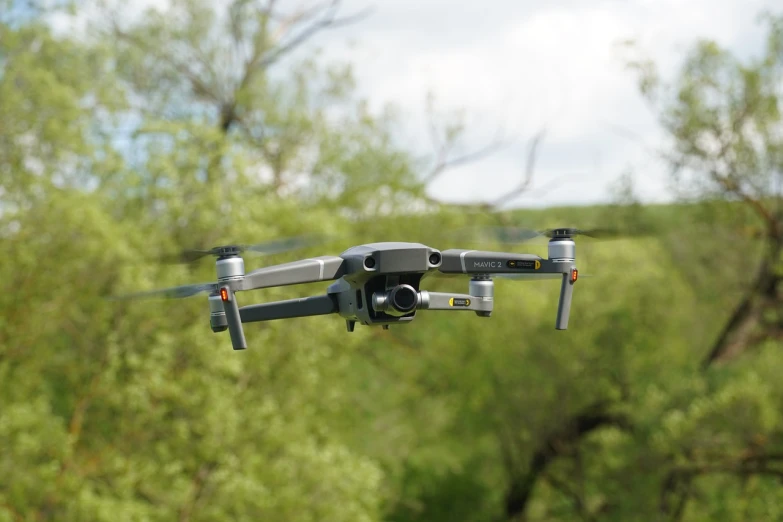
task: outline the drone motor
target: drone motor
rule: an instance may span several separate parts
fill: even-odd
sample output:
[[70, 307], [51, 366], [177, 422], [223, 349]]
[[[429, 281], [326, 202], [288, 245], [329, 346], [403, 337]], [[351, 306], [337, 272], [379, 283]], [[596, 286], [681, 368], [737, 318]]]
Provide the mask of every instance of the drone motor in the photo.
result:
[[237, 280], [241, 280], [245, 274], [244, 259], [234, 252], [221, 255], [216, 262], [217, 280], [221, 282]]
[[[482, 302], [491, 306], [494, 298], [494, 283], [489, 275], [479, 275], [471, 278], [469, 282], [469, 294]], [[492, 312], [491, 310], [478, 310], [475, 312], [478, 317], [490, 317]]]

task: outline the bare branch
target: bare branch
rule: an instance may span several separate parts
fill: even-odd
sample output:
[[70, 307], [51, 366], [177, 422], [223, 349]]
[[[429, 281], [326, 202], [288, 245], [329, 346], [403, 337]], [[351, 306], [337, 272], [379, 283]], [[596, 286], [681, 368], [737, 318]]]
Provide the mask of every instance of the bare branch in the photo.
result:
[[522, 182], [514, 189], [497, 199], [491, 206], [498, 208], [522, 194], [527, 190], [532, 182], [534, 174], [537, 155], [539, 145], [546, 132], [543, 128], [534, 137], [530, 144], [525, 171], [525, 176]]
[[447, 169], [477, 161], [489, 156], [507, 145], [506, 143], [500, 142], [494, 142], [485, 147], [458, 157], [453, 159], [447, 159], [448, 151], [448, 146], [442, 146], [438, 154], [436, 165], [429, 174], [425, 177], [424, 182], [427, 185], [431, 183]]
[[502, 131], [498, 130], [496, 136], [489, 144], [470, 152], [454, 157], [450, 157], [456, 146], [463, 126], [461, 121], [444, 122], [439, 124], [438, 119], [435, 113], [434, 101], [432, 93], [428, 93], [426, 103], [426, 112], [430, 137], [435, 151], [435, 160], [432, 169], [422, 178], [425, 186], [430, 184], [448, 169], [478, 161], [496, 152], [510, 143], [502, 137]]
[[285, 55], [301, 45], [315, 34], [320, 31], [326, 28], [333, 28], [343, 26], [354, 23], [367, 16], [373, 10], [367, 9], [356, 14], [341, 18], [335, 18], [335, 14], [340, 4], [340, 0], [332, 0], [327, 7], [320, 6], [312, 9], [304, 13], [299, 13], [283, 23], [283, 27], [293, 26], [310, 17], [317, 12], [327, 11], [326, 15], [322, 16], [320, 20], [314, 22], [287, 43], [278, 46], [269, 54], [263, 57], [258, 66], [262, 68], [268, 67]]

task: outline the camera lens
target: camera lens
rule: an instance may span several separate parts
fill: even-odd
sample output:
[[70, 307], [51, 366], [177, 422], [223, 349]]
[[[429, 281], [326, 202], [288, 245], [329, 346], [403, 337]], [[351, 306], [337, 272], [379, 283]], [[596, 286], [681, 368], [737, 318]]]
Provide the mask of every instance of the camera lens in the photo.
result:
[[438, 253], [432, 253], [429, 257], [429, 263], [433, 265], [437, 265], [441, 260], [441, 255]]
[[390, 300], [393, 307], [400, 312], [407, 312], [411, 311], [416, 307], [417, 299], [417, 292], [410, 285], [398, 285], [391, 291]]
[[366, 257], [364, 261], [364, 266], [369, 269], [370, 269], [374, 268], [376, 263], [374, 258], [372, 257]]

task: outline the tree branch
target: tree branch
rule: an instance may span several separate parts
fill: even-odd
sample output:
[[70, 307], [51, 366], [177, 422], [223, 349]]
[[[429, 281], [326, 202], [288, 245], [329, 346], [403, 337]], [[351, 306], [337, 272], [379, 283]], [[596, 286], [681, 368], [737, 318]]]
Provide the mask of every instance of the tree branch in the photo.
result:
[[571, 447], [579, 442], [581, 438], [602, 427], [612, 426], [627, 429], [631, 428], [625, 416], [609, 413], [607, 403], [601, 402], [590, 406], [581, 412], [567, 419], [565, 423], [551, 433], [545, 439], [533, 454], [529, 468], [526, 473], [521, 476], [512, 475], [510, 485], [506, 495], [505, 507], [506, 515], [509, 519], [514, 519], [525, 512], [531, 495], [538, 479], [545, 471], [551, 462], [563, 454]]
[[497, 199], [491, 206], [498, 208], [522, 194], [528, 189], [532, 182], [535, 170], [535, 166], [539, 146], [545, 135], [546, 131], [543, 129], [535, 135], [530, 144], [527, 159], [525, 171], [525, 176], [521, 183], [514, 189]]
[[[373, 10], [367, 9], [350, 16], [344, 17], [339, 19], [335, 18], [335, 13], [339, 6], [341, 0], [332, 0], [327, 7], [320, 6], [310, 11], [317, 12], [329, 11], [328, 13], [319, 20], [313, 23], [292, 39], [288, 43], [278, 46], [273, 52], [268, 55], [264, 56], [259, 65], [262, 68], [267, 68], [278, 60], [284, 55], [294, 50], [318, 32], [328, 27], [332, 28], [347, 25], [353, 23], [367, 16]], [[307, 14], [300, 13], [294, 16], [289, 22], [283, 25], [294, 25], [302, 20], [307, 18]]]
[[500, 130], [493, 141], [487, 145], [471, 152], [463, 154], [454, 158], [448, 158], [455, 146], [463, 127], [461, 122], [447, 122], [439, 125], [435, 114], [434, 99], [429, 92], [426, 103], [426, 111], [428, 119], [428, 128], [431, 140], [435, 150], [435, 163], [428, 173], [424, 176], [423, 181], [425, 186], [429, 185], [448, 169], [480, 160], [508, 145], [507, 141], [502, 139]]
[[[696, 463], [674, 466], [666, 475], [661, 492], [661, 513], [670, 515], [671, 520], [677, 521], [681, 519], [690, 494], [691, 483], [699, 476], [713, 474], [729, 474], [745, 478], [756, 475], [764, 475], [777, 477], [783, 484], [783, 469], [768, 467], [772, 463], [776, 463], [779, 467], [783, 456], [776, 454], [758, 454], [751, 449], [748, 455], [736, 458], [721, 460], [716, 462]], [[669, 496], [679, 494], [675, 503], [671, 503]]]
[[[732, 143], [731, 137], [724, 136], [724, 130], [720, 128], [719, 123], [710, 126], [716, 140], [720, 145], [720, 149], [716, 156], [717, 161], [724, 161], [727, 167], [728, 172], [725, 176], [719, 172], [717, 168], [710, 169], [709, 173], [710, 177], [727, 191], [734, 194], [751, 207], [767, 225], [768, 234], [770, 238], [779, 239], [781, 235], [780, 224], [774, 215], [757, 199], [752, 197], [743, 190], [737, 181], [738, 177], [738, 169], [732, 160], [728, 156]], [[731, 135], [735, 136], [739, 134], [751, 111], [750, 105], [746, 103], [730, 124]], [[694, 148], [702, 157], [706, 158], [710, 156], [693, 142]]]
[[777, 287], [781, 280], [781, 275], [776, 275], [773, 264], [780, 254], [782, 246], [778, 244], [776, 251], [762, 261], [753, 285], [744, 298], [736, 308], [723, 328], [709, 353], [702, 363], [702, 370], [709, 368], [713, 363], [734, 357], [753, 344], [757, 343], [771, 336], [780, 335], [781, 326], [766, 328], [761, 332], [754, 331], [762, 325], [763, 313], [769, 306], [776, 307], [779, 300], [777, 293]]
[[754, 210], [759, 217], [763, 220], [767, 228], [767, 234], [769, 238], [773, 239], [781, 237], [780, 224], [776, 216], [757, 199], [744, 192], [734, 178], [722, 175], [715, 170], [711, 170], [709, 174], [713, 180], [723, 187], [726, 191], [735, 195]]
[[184, 65], [162, 53], [156, 53], [144, 42], [130, 33], [126, 32], [120, 28], [115, 18], [111, 18], [109, 22], [115, 37], [129, 42], [140, 49], [153, 53], [187, 79], [191, 83], [191, 87], [194, 93], [198, 96], [203, 97], [215, 103], [222, 104], [223, 102], [217, 94], [198, 78], [196, 74], [192, 72], [188, 66]]
[[585, 503], [581, 495], [570, 487], [565, 481], [560, 479], [551, 473], [547, 473], [544, 478], [548, 482], [556, 489], [569, 498], [573, 503], [580, 517], [586, 522], [593, 520]]

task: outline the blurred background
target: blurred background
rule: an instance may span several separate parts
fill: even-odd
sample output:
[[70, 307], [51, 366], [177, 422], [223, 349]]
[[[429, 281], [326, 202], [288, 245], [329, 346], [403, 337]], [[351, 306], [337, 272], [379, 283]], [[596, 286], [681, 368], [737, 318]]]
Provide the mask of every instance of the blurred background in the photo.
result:
[[[447, 2], [443, 0], [130, 0], [0, 0], [0, 286], [0, 521], [10, 521], [604, 521], [783, 521], [783, 220], [783, 13], [774, 1], [640, 0]], [[351, 334], [336, 315], [247, 324], [248, 351], [233, 352], [228, 334], [211, 333], [206, 296], [177, 300], [111, 300], [112, 296], [214, 280], [214, 260], [169, 263], [182, 249], [316, 237], [319, 244], [244, 259], [248, 270], [379, 241], [414, 241], [440, 249], [477, 248], [546, 255], [546, 242], [518, 241], [519, 229], [611, 227], [609, 239], [577, 238], [579, 274], [568, 331], [554, 330], [559, 282], [497, 280], [493, 317], [423, 311], [410, 325], [385, 330], [360, 326]], [[322, 294], [327, 283], [240, 293], [241, 305]], [[430, 290], [467, 292], [466, 279], [433, 277], [424, 284]]]

